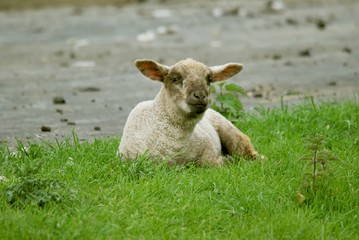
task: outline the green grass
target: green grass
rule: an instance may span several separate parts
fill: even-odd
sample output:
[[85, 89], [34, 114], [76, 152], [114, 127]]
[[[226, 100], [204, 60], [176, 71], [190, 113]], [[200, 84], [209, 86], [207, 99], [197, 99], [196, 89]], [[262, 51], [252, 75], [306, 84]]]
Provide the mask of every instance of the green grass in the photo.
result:
[[[283, 106], [272, 110], [260, 108], [254, 113], [248, 113], [236, 123], [252, 140], [257, 149], [269, 159], [264, 162], [253, 162], [240, 159], [236, 162], [220, 168], [170, 167], [163, 164], [152, 164], [143, 157], [132, 163], [121, 163], [115, 156], [119, 139], [105, 139], [82, 143], [75, 138], [64, 142], [35, 144], [31, 142], [27, 149], [21, 143], [17, 154], [11, 154], [4, 145], [0, 150], [0, 175], [8, 180], [0, 180], [0, 239], [359, 239], [359, 102], [313, 104], [309, 102], [292, 107]], [[320, 133], [326, 141], [324, 147], [341, 159], [329, 163], [330, 177], [329, 185], [317, 192], [306, 196], [306, 200], [300, 204], [295, 197], [302, 184], [304, 174], [310, 170], [307, 162], [298, 160], [307, 153], [305, 137]]]

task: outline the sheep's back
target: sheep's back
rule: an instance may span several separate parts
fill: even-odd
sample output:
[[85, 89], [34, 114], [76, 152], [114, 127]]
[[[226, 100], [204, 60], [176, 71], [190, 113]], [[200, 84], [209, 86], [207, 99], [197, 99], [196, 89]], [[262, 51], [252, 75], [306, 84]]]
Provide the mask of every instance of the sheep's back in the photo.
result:
[[125, 124], [119, 148], [119, 153], [123, 155], [128, 158], [134, 158], [140, 153], [143, 148], [144, 150], [147, 140], [148, 136], [151, 135], [151, 121], [152, 123], [154, 118], [153, 107], [153, 100], [149, 101], [145, 101], [138, 104], [135, 107], [130, 113]]

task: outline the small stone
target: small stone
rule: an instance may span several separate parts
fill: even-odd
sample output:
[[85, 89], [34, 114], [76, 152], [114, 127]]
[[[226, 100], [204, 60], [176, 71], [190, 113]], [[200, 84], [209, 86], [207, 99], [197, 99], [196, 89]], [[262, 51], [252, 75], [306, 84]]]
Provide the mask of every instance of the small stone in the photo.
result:
[[253, 95], [254, 98], [262, 98], [263, 97], [263, 93], [259, 92], [255, 92]]
[[152, 11], [152, 16], [155, 18], [168, 18], [173, 16], [173, 14], [171, 10], [169, 9], [156, 9]]
[[59, 120], [62, 122], [68, 122], [68, 119], [67, 118], [63, 118]]
[[76, 125], [76, 123], [74, 122], [67, 122], [68, 125]]
[[56, 112], [62, 115], [63, 114], [63, 110], [61, 109], [56, 109]]
[[96, 66], [96, 63], [93, 61], [78, 61], [74, 63], [73, 62], [72, 67], [85, 68], [91, 68]]
[[140, 42], [149, 42], [154, 41], [156, 37], [156, 33], [154, 31], [150, 30], [147, 31], [142, 33], [141, 33], [137, 35], [137, 41]]
[[337, 82], [335, 81], [331, 81], [327, 84], [330, 86], [336, 86], [337, 84]]
[[273, 60], [279, 60], [283, 57], [282, 56], [278, 54], [275, 54], [272, 56]]
[[295, 19], [291, 18], [287, 18], [286, 21], [287, 24], [292, 25], [298, 25], [298, 21]]
[[327, 24], [326, 23], [325, 21], [321, 19], [317, 19], [316, 23], [315, 23], [318, 29], [323, 30], [325, 29]]
[[53, 98], [53, 103], [56, 104], [65, 104], [66, 102], [64, 98], [60, 96], [57, 96]]
[[347, 53], [350, 54], [351, 54], [352, 51], [351, 48], [348, 47], [344, 47], [342, 50]]
[[157, 33], [163, 35], [171, 35], [176, 33], [177, 31], [178, 33], [178, 30], [176, 26], [161, 26], [157, 28]]
[[42, 126], [41, 129], [42, 132], [51, 132], [51, 128], [47, 126]]
[[311, 50], [309, 49], [305, 49], [299, 52], [299, 56], [306, 57], [310, 57], [311, 55]]
[[284, 10], [285, 8], [284, 2], [281, 0], [270, 0], [272, 1], [268, 1], [266, 5], [267, 5], [266, 7], [268, 12], [279, 12]]
[[96, 131], [100, 131], [102, 129], [98, 126], [95, 126], [94, 129]]
[[82, 92], [96, 92], [100, 91], [100, 88], [98, 87], [92, 86], [87, 87], [79, 88], [79, 91]]

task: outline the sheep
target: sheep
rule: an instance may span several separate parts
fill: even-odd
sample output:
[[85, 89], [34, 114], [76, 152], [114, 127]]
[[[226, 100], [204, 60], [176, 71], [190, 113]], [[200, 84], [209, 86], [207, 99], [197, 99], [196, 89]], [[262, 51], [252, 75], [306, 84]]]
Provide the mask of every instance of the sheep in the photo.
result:
[[209, 108], [210, 102], [210, 84], [216, 82], [225, 80], [242, 71], [242, 65], [237, 63], [230, 63], [220, 66], [209, 67], [192, 59], [183, 60], [170, 67], [148, 59], [135, 60], [135, 65], [142, 74], [152, 80], [164, 83], [154, 100], [141, 102], [131, 111], [126, 122], [118, 151], [122, 159], [135, 159], [139, 155], [145, 153], [151, 158], [164, 160], [171, 164], [186, 164], [192, 162], [198, 166], [211, 165], [222, 165], [225, 161], [224, 153], [231, 157], [236, 155], [251, 159], [259, 157], [249, 138], [219, 113]]

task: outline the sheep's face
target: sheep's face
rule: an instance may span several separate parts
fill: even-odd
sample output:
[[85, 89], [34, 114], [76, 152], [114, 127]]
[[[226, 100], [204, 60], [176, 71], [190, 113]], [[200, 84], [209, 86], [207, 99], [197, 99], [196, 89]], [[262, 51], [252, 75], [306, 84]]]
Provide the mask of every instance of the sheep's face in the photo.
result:
[[205, 112], [208, 107], [210, 103], [209, 92], [210, 84], [212, 81], [212, 73], [210, 69], [206, 66], [201, 63], [190, 60], [184, 60], [169, 68], [168, 72], [164, 78], [164, 84], [166, 89], [178, 108], [189, 114], [194, 115], [200, 114]]
[[163, 82], [169, 98], [181, 111], [189, 116], [197, 116], [203, 114], [209, 106], [210, 102], [209, 94], [210, 92], [210, 83], [224, 80], [238, 73], [242, 68], [242, 64], [231, 63], [221, 66], [209, 67], [199, 62], [190, 59], [186, 59], [170, 67], [157, 63], [151, 60], [138, 60], [135, 62], [138, 69], [146, 76], [153, 80], [157, 80]]

